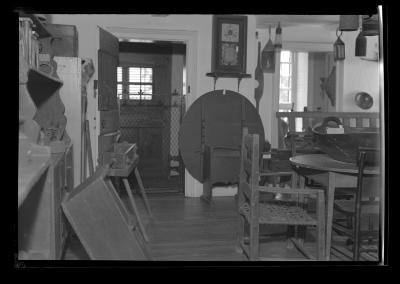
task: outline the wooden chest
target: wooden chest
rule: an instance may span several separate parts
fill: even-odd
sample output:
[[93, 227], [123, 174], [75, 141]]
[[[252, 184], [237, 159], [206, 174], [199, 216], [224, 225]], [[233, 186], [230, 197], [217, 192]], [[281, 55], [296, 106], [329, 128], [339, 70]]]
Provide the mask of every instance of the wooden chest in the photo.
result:
[[103, 165], [110, 164], [112, 163], [111, 168], [122, 169], [129, 167], [129, 166], [134, 159], [134, 158], [136, 154], [137, 146], [138, 145], [130, 143], [125, 142], [121, 143], [116, 143], [107, 151], [103, 153], [103, 158], [102, 163]]

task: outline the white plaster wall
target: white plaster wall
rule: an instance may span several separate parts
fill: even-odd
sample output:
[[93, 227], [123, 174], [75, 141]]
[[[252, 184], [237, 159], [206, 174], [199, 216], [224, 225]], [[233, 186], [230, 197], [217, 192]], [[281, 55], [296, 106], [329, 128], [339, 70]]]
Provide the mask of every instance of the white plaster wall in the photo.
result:
[[[318, 51], [329, 51], [333, 50], [333, 43], [336, 39], [335, 32], [330, 29], [332, 28], [325, 26], [316, 24], [314, 25], [307, 25], [291, 26], [282, 28], [282, 37], [283, 49], [287, 49], [293, 51], [317, 52]], [[275, 73], [264, 73], [264, 90], [262, 99], [260, 101], [260, 115], [263, 122], [265, 133], [265, 138], [271, 142], [272, 147], [277, 147], [277, 123], [275, 114], [278, 109], [278, 80], [279, 70], [278, 65], [280, 53], [276, 53]], [[258, 38], [261, 43], [261, 51], [269, 39], [268, 26], [262, 29], [258, 28]], [[271, 27], [271, 38], [274, 43], [275, 37], [275, 27]], [[254, 75], [254, 70], [252, 70], [252, 74]], [[251, 102], [254, 102], [253, 97]]]
[[[91, 138], [95, 163], [97, 164], [97, 140], [96, 117], [98, 120], [97, 99], [93, 95], [93, 80], [97, 79], [98, 26], [107, 29], [107, 27], [119, 27], [151, 29], [180, 30], [196, 31], [198, 36], [197, 41], [197, 89], [192, 91], [191, 95], [198, 96], [207, 92], [213, 90], [213, 79], [204, 75], [211, 70], [211, 53], [212, 31], [212, 15], [171, 15], [167, 17], [153, 17], [149, 15], [125, 15], [121, 14], [117, 15], [75, 14], [53, 14], [48, 16], [48, 22], [58, 24], [75, 25], [78, 31], [79, 45], [79, 57], [83, 58], [87, 57], [93, 59], [94, 65], [96, 70], [94, 75], [88, 86], [88, 115], [91, 131]], [[255, 53], [256, 49], [255, 40], [256, 20], [254, 15], [248, 15], [248, 21], [247, 72], [253, 74], [256, 65], [256, 60]], [[247, 97], [254, 103], [253, 97], [254, 87], [254, 79], [243, 79], [240, 88], [240, 92]], [[218, 79], [216, 89], [224, 89], [237, 90], [237, 80], [228, 78]], [[217, 195], [230, 195], [235, 194], [235, 190], [227, 188], [219, 188], [215, 190]], [[194, 187], [189, 196], [200, 196], [202, 192], [202, 186], [196, 181]]]
[[303, 111], [305, 106], [307, 106], [308, 80], [308, 53], [304, 52], [299, 52], [297, 58], [298, 63], [297, 64], [297, 72], [298, 76], [297, 81], [297, 86], [296, 107], [296, 111]]
[[[343, 81], [343, 92], [338, 96], [342, 96], [342, 107], [341, 111], [348, 112], [379, 112], [379, 61], [368, 61], [355, 56], [355, 43], [358, 31], [354, 32], [343, 32], [342, 39], [345, 44], [345, 53]], [[370, 109], [366, 110], [361, 109], [356, 105], [354, 100], [355, 96], [358, 92], [366, 92], [372, 96], [374, 103]], [[371, 37], [367, 37], [368, 45], [373, 47], [373, 44], [378, 42], [378, 36], [373, 36]]]
[[[171, 94], [176, 90], [179, 95], [182, 95], [183, 85], [183, 75], [184, 55], [180, 54], [172, 54], [171, 57], [172, 62], [171, 63]], [[178, 141], [179, 137], [178, 132], [172, 130], [175, 129], [179, 129], [180, 108], [174, 107], [174, 103], [179, 105], [180, 101], [180, 96], [171, 96], [171, 103], [172, 104], [171, 111], [171, 128], [170, 135], [171, 133], [170, 142], [170, 153], [172, 156], [176, 156], [179, 154]]]
[[177, 90], [178, 94], [182, 94], [183, 84], [183, 74], [184, 56], [186, 55], [178, 54], [172, 54], [171, 57], [172, 61], [171, 66], [171, 94], [175, 90]]
[[[260, 116], [264, 126], [265, 135], [265, 139], [271, 142], [272, 140], [272, 121], [274, 113], [272, 110], [273, 101], [272, 100], [273, 93], [274, 75], [273, 73], [264, 73], [264, 87], [263, 96], [261, 97], [259, 109]], [[261, 43], [261, 53], [269, 38], [268, 33], [268, 29], [257, 29], [258, 35], [258, 40], [254, 39], [255, 45], [256, 47], [259, 40]], [[271, 38], [273, 42], [275, 38], [275, 29], [271, 29]], [[252, 93], [251, 101], [255, 104], [254, 93], [254, 89]], [[251, 70], [250, 71], [254, 79], [255, 69]], [[257, 52], [255, 52], [255, 56], [257, 56]]]

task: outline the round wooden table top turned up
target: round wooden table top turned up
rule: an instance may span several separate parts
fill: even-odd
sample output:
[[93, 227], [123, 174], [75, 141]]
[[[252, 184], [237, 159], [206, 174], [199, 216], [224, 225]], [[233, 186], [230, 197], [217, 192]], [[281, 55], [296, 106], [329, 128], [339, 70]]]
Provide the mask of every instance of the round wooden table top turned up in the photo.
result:
[[[358, 167], [356, 164], [339, 161], [332, 158], [326, 154], [309, 154], [305, 155], [301, 155], [295, 156], [290, 158], [290, 162], [295, 166], [303, 168], [312, 169], [322, 171], [336, 172], [340, 173], [357, 174], [358, 172]], [[364, 167], [364, 174], [379, 174], [380, 170], [379, 167]]]
[[213, 174], [216, 181], [224, 182], [227, 180], [237, 180], [240, 166], [239, 162], [243, 128], [247, 128], [249, 133], [255, 134], [259, 134], [259, 145], [263, 145], [265, 140], [264, 130], [261, 118], [253, 104], [243, 94], [228, 90], [215, 90], [202, 95], [194, 102], [187, 111], [182, 121], [179, 132], [179, 147], [184, 164], [189, 173], [200, 182], [204, 182], [203, 171], [204, 150], [205, 146], [221, 149], [221, 152], [229, 153], [229, 149], [234, 149], [237, 153], [235, 162], [230, 159], [220, 160], [218, 167], [213, 169]]

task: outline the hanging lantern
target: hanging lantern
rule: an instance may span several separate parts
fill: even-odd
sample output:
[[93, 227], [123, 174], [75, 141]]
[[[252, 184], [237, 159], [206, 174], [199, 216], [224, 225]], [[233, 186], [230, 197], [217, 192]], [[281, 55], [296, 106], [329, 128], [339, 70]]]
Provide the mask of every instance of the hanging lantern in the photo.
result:
[[338, 37], [334, 44], [334, 60], [336, 61], [340, 60], [344, 60], [345, 58], [345, 47], [344, 43], [341, 39], [340, 36], [342, 35], [342, 31], [339, 36], [338, 34], [339, 28], [336, 32], [336, 34]]
[[278, 25], [276, 29], [275, 36], [275, 49], [281, 49], [282, 47], [282, 30], [280, 24], [280, 22], [278, 22]]
[[267, 43], [264, 47], [262, 51], [261, 59], [261, 63], [262, 69], [264, 73], [274, 73], [275, 67], [275, 54], [274, 45], [271, 39], [271, 27], [269, 27], [269, 38]]
[[339, 30], [342, 31], [355, 31], [359, 29], [359, 15], [340, 15]]
[[358, 35], [356, 39], [355, 48], [355, 56], [359, 57], [364, 56], [366, 56], [367, 50], [367, 40], [365, 36], [364, 36], [362, 31], [360, 28], [360, 32]]

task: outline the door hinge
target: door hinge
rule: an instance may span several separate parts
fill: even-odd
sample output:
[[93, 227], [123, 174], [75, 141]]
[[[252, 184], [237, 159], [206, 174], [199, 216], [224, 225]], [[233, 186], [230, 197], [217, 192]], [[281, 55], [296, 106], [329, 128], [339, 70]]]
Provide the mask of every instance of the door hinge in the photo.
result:
[[188, 86], [187, 88], [187, 92], [189, 95], [190, 91], [190, 86]]

